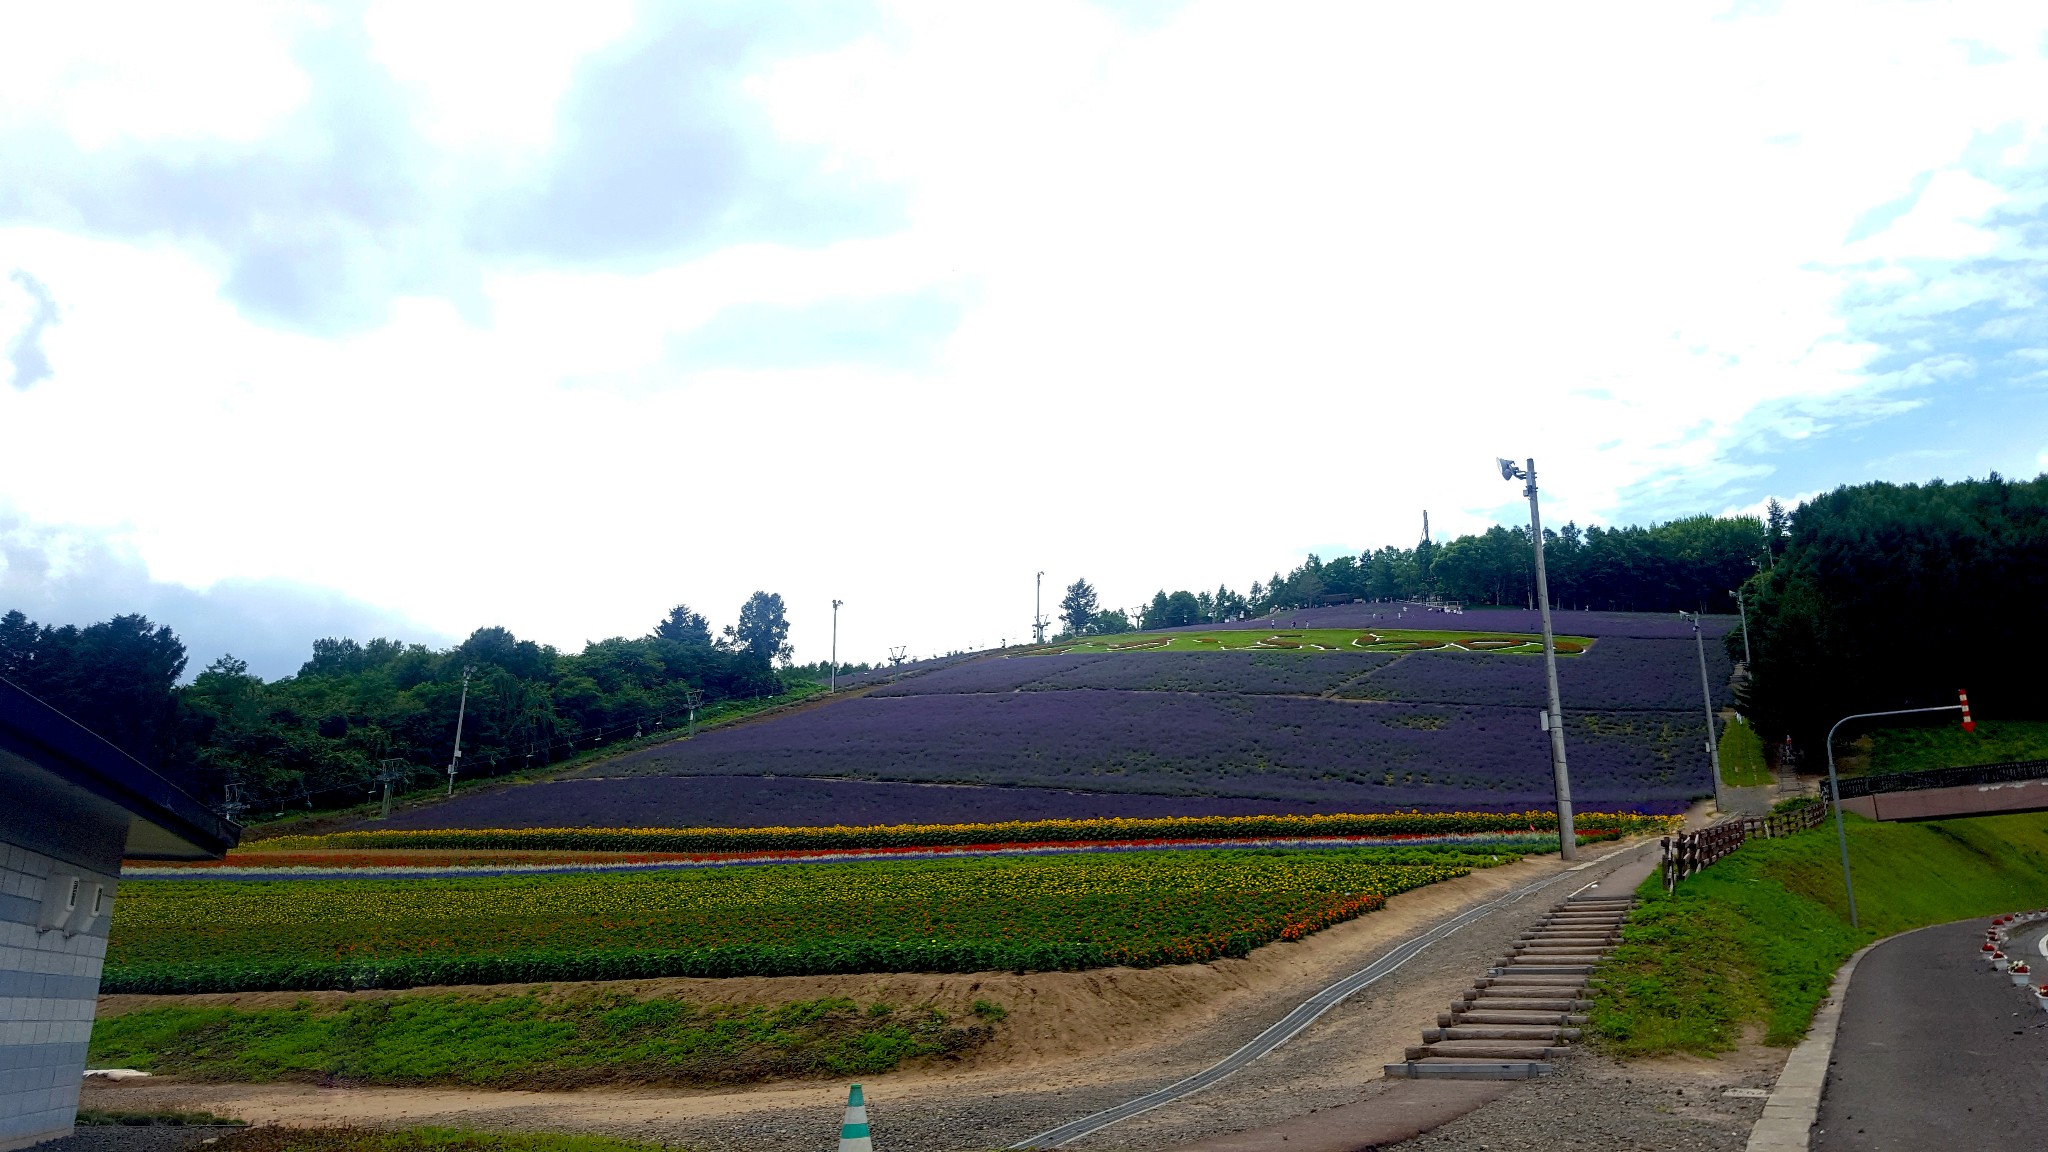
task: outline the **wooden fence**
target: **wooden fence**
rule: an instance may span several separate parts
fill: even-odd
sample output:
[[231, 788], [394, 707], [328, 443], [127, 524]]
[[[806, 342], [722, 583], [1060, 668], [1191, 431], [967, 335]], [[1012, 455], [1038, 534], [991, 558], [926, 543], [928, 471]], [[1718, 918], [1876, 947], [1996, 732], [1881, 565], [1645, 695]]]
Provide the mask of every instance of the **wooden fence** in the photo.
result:
[[1733, 818], [1694, 832], [1681, 833], [1663, 839], [1662, 877], [1667, 891], [1673, 890], [1679, 881], [1698, 872], [1731, 853], [1749, 839], [1764, 839], [1812, 829], [1822, 823], [1829, 809], [1827, 804], [1817, 803], [1798, 807], [1782, 813], [1761, 817], [1748, 816]]

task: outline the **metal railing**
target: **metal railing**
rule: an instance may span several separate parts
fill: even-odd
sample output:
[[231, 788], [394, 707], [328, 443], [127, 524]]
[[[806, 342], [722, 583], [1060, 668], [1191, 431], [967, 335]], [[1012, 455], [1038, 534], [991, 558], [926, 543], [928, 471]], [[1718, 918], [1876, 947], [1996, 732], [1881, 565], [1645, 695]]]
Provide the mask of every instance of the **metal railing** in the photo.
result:
[[1999, 783], [2048, 777], [2048, 759], [1937, 769], [1907, 773], [1890, 773], [1846, 778], [1839, 781], [1840, 794], [1846, 798], [1905, 791]]
[[1748, 840], [1773, 838], [1813, 829], [1822, 823], [1829, 809], [1828, 804], [1814, 803], [1763, 817], [1747, 816], [1726, 820], [1695, 832], [1682, 833], [1662, 839], [1662, 875], [1666, 892], [1673, 890], [1679, 881], [1700, 871], [1733, 852]]

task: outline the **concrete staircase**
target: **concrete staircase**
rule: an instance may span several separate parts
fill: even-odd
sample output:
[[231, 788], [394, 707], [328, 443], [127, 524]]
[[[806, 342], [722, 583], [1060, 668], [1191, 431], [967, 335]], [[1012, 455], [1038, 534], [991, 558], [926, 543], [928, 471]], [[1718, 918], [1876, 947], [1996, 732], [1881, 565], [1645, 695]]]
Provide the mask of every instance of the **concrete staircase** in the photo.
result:
[[1388, 1078], [1524, 1079], [1550, 1074], [1553, 1061], [1579, 1039], [1591, 1002], [1587, 991], [1591, 973], [1619, 938], [1620, 928], [1634, 900], [1630, 897], [1581, 896], [1561, 902], [1535, 928], [1525, 934], [1437, 1020], [1438, 1026], [1422, 1031], [1423, 1044], [1407, 1049], [1405, 1061], [1384, 1065]]

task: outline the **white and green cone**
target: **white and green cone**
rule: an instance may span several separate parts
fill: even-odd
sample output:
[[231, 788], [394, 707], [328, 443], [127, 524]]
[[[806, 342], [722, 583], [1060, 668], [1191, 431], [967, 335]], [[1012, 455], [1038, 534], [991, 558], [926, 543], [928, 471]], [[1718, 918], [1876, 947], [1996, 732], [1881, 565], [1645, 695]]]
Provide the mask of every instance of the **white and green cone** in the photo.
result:
[[862, 1090], [860, 1084], [853, 1084], [851, 1088], [838, 1146], [838, 1152], [874, 1152]]

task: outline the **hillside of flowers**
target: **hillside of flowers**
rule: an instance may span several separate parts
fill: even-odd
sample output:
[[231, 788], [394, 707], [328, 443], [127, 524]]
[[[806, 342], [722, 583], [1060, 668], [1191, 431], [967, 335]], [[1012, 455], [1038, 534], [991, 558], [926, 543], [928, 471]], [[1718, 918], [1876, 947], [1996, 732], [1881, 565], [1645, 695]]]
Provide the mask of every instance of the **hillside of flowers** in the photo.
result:
[[[1372, 703], [1329, 698], [1244, 694], [1087, 690], [854, 697], [772, 722], [730, 729], [620, 757], [585, 770], [587, 775], [837, 776], [884, 780], [1076, 788], [1094, 792], [1240, 796], [1311, 802], [1336, 810], [1527, 810], [1550, 802], [1549, 754], [1532, 709], [1449, 704]], [[1566, 713], [1575, 796], [1587, 807], [1669, 812], [1713, 790], [1702, 746], [1705, 721], [1698, 710]]]
[[786, 975], [836, 972], [1046, 970], [1189, 963], [1243, 955], [1268, 942], [1294, 939], [1376, 909], [1391, 895], [1514, 857], [1439, 850], [1366, 848], [1325, 851], [1142, 852], [1108, 857], [1067, 856], [871, 862], [644, 873], [610, 872], [433, 880], [390, 879], [239, 882], [200, 878], [125, 883], [110, 931], [102, 991], [155, 993], [381, 987], [691, 976]]

